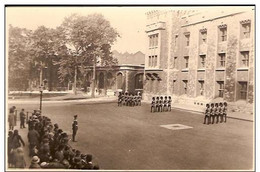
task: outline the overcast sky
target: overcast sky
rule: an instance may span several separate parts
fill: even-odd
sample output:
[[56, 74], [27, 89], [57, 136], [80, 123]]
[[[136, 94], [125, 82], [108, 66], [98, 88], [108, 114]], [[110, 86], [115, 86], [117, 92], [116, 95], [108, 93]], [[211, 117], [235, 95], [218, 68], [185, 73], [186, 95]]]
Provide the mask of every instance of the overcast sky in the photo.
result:
[[138, 51], [145, 52], [145, 48], [146, 44], [145, 39], [145, 18], [146, 20], [145, 12], [153, 9], [154, 8], [132, 7], [70, 7], [7, 7], [6, 10], [6, 21], [7, 25], [11, 24], [14, 26], [22, 27], [34, 30], [39, 26], [43, 25], [51, 28], [55, 28], [62, 23], [64, 17], [68, 16], [74, 13], [77, 13], [81, 15], [87, 15], [93, 13], [102, 13], [106, 19], [110, 21], [112, 26], [117, 29], [121, 36], [117, 41], [112, 48], [112, 50], [118, 50], [119, 52], [123, 52], [127, 51], [130, 53], [134, 53]]
[[[49, 6], [45, 7], [30, 7], [6, 7], [6, 21], [7, 25], [11, 24], [14, 26], [22, 27], [34, 30], [39, 26], [43, 25], [47, 27], [54, 28], [60, 25], [65, 17], [75, 13], [82, 15], [87, 15], [93, 13], [102, 13], [106, 19], [110, 21], [112, 27], [116, 28], [122, 38], [118, 38], [117, 42], [113, 45], [112, 50], [116, 50], [123, 53], [123, 52], [127, 51], [130, 53], [134, 53], [138, 51], [145, 53], [145, 49], [147, 45], [146, 38], [145, 29], [146, 21], [146, 17], [145, 13], [152, 10], [169, 9], [186, 9], [191, 7], [162, 7], [158, 8], [154, 7], [95, 7], [88, 6], [90, 7], [53, 7]], [[228, 11], [233, 9], [230, 7], [216, 7], [210, 7], [218, 11], [221, 9], [228, 8]], [[209, 7], [193, 7], [191, 8], [194, 9], [209, 9]]]

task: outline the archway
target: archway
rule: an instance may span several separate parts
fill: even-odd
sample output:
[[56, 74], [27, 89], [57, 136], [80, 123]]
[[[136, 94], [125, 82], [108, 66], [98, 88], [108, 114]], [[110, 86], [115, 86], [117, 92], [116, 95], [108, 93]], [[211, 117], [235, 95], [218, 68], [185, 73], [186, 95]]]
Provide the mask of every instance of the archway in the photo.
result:
[[104, 89], [104, 75], [102, 71], [99, 76], [99, 81], [98, 88], [103, 89]]
[[117, 89], [124, 89], [122, 88], [123, 84], [123, 77], [122, 73], [118, 73], [116, 78], [117, 82]]

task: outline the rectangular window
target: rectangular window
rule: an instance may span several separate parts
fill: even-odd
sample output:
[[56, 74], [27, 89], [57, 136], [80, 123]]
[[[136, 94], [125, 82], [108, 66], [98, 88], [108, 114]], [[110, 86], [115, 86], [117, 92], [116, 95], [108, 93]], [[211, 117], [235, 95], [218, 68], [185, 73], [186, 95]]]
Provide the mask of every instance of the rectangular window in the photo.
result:
[[207, 41], [207, 31], [201, 31], [200, 34], [201, 42], [200, 40], [201, 44], [205, 44]]
[[226, 55], [225, 53], [220, 53], [218, 54], [219, 60], [218, 67], [225, 67], [225, 63]]
[[176, 80], [173, 80], [172, 93], [174, 93], [176, 82]]
[[240, 86], [240, 99], [246, 100], [247, 98], [247, 82], [239, 82]]
[[200, 61], [199, 67], [201, 68], [205, 68], [205, 65], [206, 55], [201, 55], [198, 57], [200, 57], [199, 61]]
[[188, 80], [183, 80], [183, 84], [184, 94], [187, 94], [187, 91], [188, 87], [187, 89], [188, 84]]
[[252, 23], [244, 23], [246, 24], [242, 24], [242, 39], [249, 38], [250, 38], [251, 24]]
[[153, 66], [152, 65], [151, 56], [149, 56], [149, 67]]
[[149, 38], [149, 47], [153, 47], [158, 46], [158, 34], [153, 34], [155, 35], [150, 35]]
[[220, 42], [228, 41], [227, 40], [227, 27], [224, 27], [219, 29], [220, 37]]
[[190, 34], [185, 34], [185, 45], [188, 46], [189, 46], [190, 42]]
[[174, 61], [173, 66], [175, 68], [177, 68], [177, 57], [174, 57]]
[[200, 80], [199, 82], [199, 86], [200, 90], [198, 91], [200, 91], [200, 95], [203, 96], [204, 94], [204, 81]]
[[224, 91], [224, 81], [217, 81], [218, 87], [218, 97], [222, 97], [223, 99]]
[[184, 68], [188, 68], [189, 66], [189, 56], [185, 56], [184, 59], [185, 64], [184, 62]]
[[152, 62], [151, 66], [154, 67], [154, 56], [152, 56]]
[[242, 51], [244, 52], [240, 52], [241, 56], [241, 65], [239, 66], [244, 67], [248, 67], [249, 65], [249, 51]]
[[174, 44], [175, 47], [177, 47], [178, 41], [178, 35], [175, 35]]
[[157, 55], [155, 55], [155, 59], [154, 64], [155, 68], [157, 65]]
[[156, 34], [155, 37], [155, 41], [154, 46], [158, 46], [158, 34]]

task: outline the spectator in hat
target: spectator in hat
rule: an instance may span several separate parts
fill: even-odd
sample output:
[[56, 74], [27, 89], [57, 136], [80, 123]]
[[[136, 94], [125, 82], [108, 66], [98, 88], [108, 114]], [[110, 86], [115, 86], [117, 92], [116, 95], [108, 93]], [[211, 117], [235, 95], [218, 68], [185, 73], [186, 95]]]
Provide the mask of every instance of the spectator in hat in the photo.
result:
[[13, 163], [13, 155], [12, 157], [13, 153], [12, 155], [13, 144], [12, 141], [13, 133], [14, 132], [10, 131], [8, 133], [8, 144], [7, 142], [8, 146], [8, 161], [9, 167], [12, 167]]
[[18, 130], [14, 130], [14, 133], [12, 139], [12, 144], [14, 149], [19, 148], [17, 147], [21, 147], [21, 142], [24, 147], [25, 145], [25, 144], [21, 136], [19, 135]]
[[93, 169], [92, 156], [91, 154], [87, 154], [85, 160], [86, 160], [85, 169]]
[[38, 147], [39, 145], [39, 141], [40, 137], [39, 133], [35, 130], [33, 126], [32, 125], [29, 129], [28, 135], [27, 135], [29, 143], [30, 144], [29, 147], [30, 151], [29, 149], [29, 155], [32, 156], [32, 151], [35, 146]]
[[27, 128], [25, 126], [25, 122], [26, 116], [23, 108], [20, 113], [20, 128], [22, 129], [23, 128]]
[[39, 156], [33, 156], [31, 162], [30, 166], [28, 167], [31, 169], [39, 169], [42, 167], [39, 165], [40, 159], [37, 157]]
[[8, 118], [9, 126], [9, 130], [13, 130], [15, 125], [15, 116], [13, 108], [11, 108], [9, 112]]
[[20, 147], [18, 148], [14, 151], [13, 159], [14, 163], [14, 167], [17, 168], [25, 168], [26, 166], [26, 164], [24, 156], [23, 148]]
[[151, 108], [151, 112], [155, 112], [156, 110], [156, 108], [155, 105], [156, 107], [155, 102], [155, 97], [152, 97]]
[[55, 153], [55, 159], [57, 159], [60, 163], [64, 158], [64, 153], [63, 152], [64, 146], [60, 145], [58, 148], [58, 149]]

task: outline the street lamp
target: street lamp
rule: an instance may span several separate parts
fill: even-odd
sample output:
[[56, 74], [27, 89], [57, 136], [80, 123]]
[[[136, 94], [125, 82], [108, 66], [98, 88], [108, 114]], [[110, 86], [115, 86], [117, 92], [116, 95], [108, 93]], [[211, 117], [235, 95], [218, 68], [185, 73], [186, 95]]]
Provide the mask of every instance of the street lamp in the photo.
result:
[[42, 111], [42, 100], [43, 90], [43, 86], [41, 84], [40, 89], [40, 109], [39, 107], [40, 111]]

